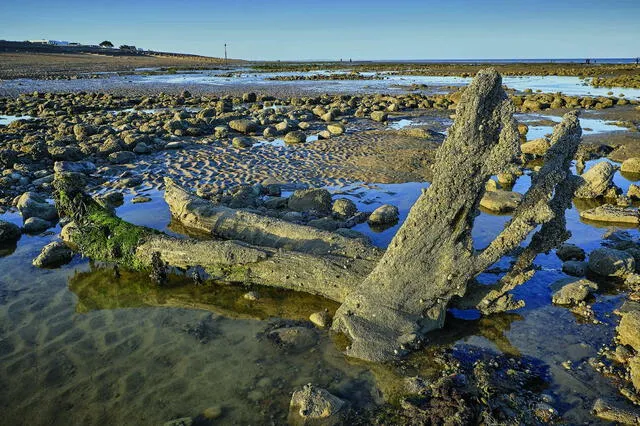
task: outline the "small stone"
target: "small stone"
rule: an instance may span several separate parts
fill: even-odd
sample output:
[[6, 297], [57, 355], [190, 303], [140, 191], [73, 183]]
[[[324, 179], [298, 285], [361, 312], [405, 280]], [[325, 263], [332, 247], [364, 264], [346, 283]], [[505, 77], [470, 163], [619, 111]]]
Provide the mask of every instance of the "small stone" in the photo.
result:
[[562, 261], [575, 260], [581, 261], [585, 259], [585, 251], [581, 248], [573, 244], [564, 243], [556, 250], [556, 254]]
[[136, 196], [130, 201], [134, 204], [142, 203], [146, 203], [151, 201], [153, 200], [149, 197], [145, 196]]
[[330, 315], [325, 311], [320, 311], [314, 313], [310, 315], [309, 320], [315, 325], [320, 328], [325, 328], [329, 326], [331, 321]]
[[259, 299], [259, 295], [257, 292], [253, 291], [252, 291], [244, 294], [243, 297], [245, 300], [254, 301], [258, 300]]
[[223, 411], [221, 406], [217, 405], [214, 405], [204, 410], [203, 415], [206, 419], [212, 420], [221, 417]]
[[397, 223], [399, 219], [399, 211], [397, 207], [389, 204], [386, 204], [379, 207], [369, 216], [368, 223], [375, 226], [382, 225], [389, 225]]

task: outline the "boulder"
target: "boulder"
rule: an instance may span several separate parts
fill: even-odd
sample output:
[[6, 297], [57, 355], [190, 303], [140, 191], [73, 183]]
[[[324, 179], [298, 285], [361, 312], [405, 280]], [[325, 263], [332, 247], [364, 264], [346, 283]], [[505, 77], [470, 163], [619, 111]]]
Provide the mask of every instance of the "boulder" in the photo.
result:
[[582, 261], [586, 258], [585, 251], [581, 248], [573, 244], [565, 243], [558, 247], [556, 251], [556, 255], [563, 261], [574, 260]]
[[111, 163], [116, 164], [123, 164], [130, 163], [134, 161], [136, 157], [135, 153], [128, 151], [120, 151], [109, 154], [108, 159]]
[[640, 157], [633, 157], [627, 159], [622, 163], [621, 167], [621, 171], [627, 173], [640, 174]]
[[241, 133], [245, 134], [254, 133], [258, 131], [258, 124], [252, 120], [246, 119], [240, 119], [236, 120], [233, 120], [228, 123], [229, 127], [234, 130]]
[[399, 219], [399, 211], [397, 207], [389, 204], [386, 204], [379, 207], [372, 212], [368, 219], [368, 223], [371, 225], [376, 226], [392, 225], [397, 223]]
[[635, 260], [632, 255], [624, 251], [608, 248], [600, 248], [593, 251], [589, 254], [588, 267], [590, 271], [600, 276], [613, 277], [624, 277], [634, 272], [635, 270]]
[[73, 256], [73, 252], [63, 242], [55, 241], [54, 242], [47, 244], [43, 249], [39, 256], [32, 261], [33, 265], [40, 268], [52, 268], [60, 266], [70, 262]]
[[371, 119], [378, 122], [382, 122], [387, 121], [388, 117], [387, 113], [383, 111], [373, 111], [370, 116]]
[[580, 212], [580, 217], [583, 219], [598, 222], [604, 222], [636, 225], [640, 224], [640, 216], [638, 210], [634, 208], [628, 208], [606, 204], [592, 209], [585, 210]]
[[21, 232], [20, 228], [16, 225], [12, 223], [0, 220], [0, 245], [11, 244], [15, 243], [19, 240], [21, 236]]
[[634, 184], [630, 184], [630, 185], [627, 192], [627, 197], [628, 197], [633, 200], [640, 200], [640, 186]]
[[345, 129], [344, 125], [337, 123], [327, 124], [327, 130], [333, 135], [340, 135], [344, 133]]
[[577, 304], [585, 300], [590, 295], [592, 291], [596, 291], [598, 288], [597, 284], [587, 279], [582, 279], [564, 285], [552, 295], [552, 300], [554, 304], [561, 305], [572, 305]]
[[253, 103], [257, 101], [257, 97], [256, 93], [252, 92], [248, 92], [250, 93], [244, 93], [242, 96], [243, 102], [248, 103]]
[[579, 277], [583, 277], [586, 273], [587, 267], [587, 263], [583, 261], [571, 260], [567, 260], [569, 261], [564, 262], [562, 266], [562, 271], [566, 274], [572, 276]]
[[528, 154], [536, 156], [544, 156], [550, 147], [550, 141], [546, 138], [540, 138], [527, 142], [523, 143], [521, 146], [521, 150], [523, 154]]
[[333, 215], [341, 219], [345, 219], [349, 218], [353, 216], [358, 212], [357, 207], [353, 201], [349, 199], [345, 198], [341, 198], [333, 201], [332, 211]]
[[61, 172], [72, 172], [77, 173], [90, 174], [96, 171], [96, 167], [94, 163], [89, 161], [80, 161], [76, 162], [66, 161], [56, 161], [54, 164], [54, 172], [60, 173]]
[[612, 180], [617, 169], [617, 167], [608, 162], [604, 161], [595, 165], [582, 175], [584, 183], [579, 186], [575, 193], [575, 197], [588, 199], [603, 196], [612, 185]]
[[284, 138], [285, 143], [292, 144], [304, 143], [306, 140], [306, 136], [304, 132], [300, 131], [292, 131], [288, 133], [287, 133]]
[[38, 234], [48, 229], [53, 225], [47, 221], [37, 217], [30, 217], [24, 222], [23, 227], [25, 233], [30, 234]]
[[514, 211], [520, 203], [522, 199], [522, 194], [512, 191], [496, 190], [485, 192], [479, 206], [496, 213], [504, 213]]
[[307, 384], [300, 390], [294, 392], [290, 402], [290, 416], [289, 423], [294, 425], [307, 424], [318, 424], [329, 425], [340, 424], [342, 415], [346, 410], [347, 402], [333, 395], [323, 388], [317, 387], [311, 384]]
[[306, 190], [296, 190], [289, 199], [288, 204], [289, 209], [298, 212], [304, 212], [314, 210], [327, 215], [331, 211], [332, 203], [331, 194], [325, 189], [308, 189]]
[[619, 324], [617, 328], [617, 339], [622, 344], [631, 346], [636, 351], [640, 351], [640, 310], [632, 310], [623, 313]]
[[32, 192], [27, 192], [21, 195], [17, 203], [17, 207], [23, 217], [23, 221], [31, 217], [37, 217], [49, 221], [57, 220], [57, 211], [54, 205], [47, 203], [44, 197]]
[[248, 148], [252, 146], [253, 146], [254, 141], [252, 138], [248, 137], [234, 137], [232, 141], [233, 148], [234, 147], [240, 149], [244, 148]]

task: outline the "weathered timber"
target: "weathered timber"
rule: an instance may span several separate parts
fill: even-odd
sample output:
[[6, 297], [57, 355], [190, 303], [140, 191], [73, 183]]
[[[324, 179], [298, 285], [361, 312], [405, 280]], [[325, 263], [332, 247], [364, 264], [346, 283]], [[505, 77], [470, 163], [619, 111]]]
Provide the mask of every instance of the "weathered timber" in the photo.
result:
[[[472, 246], [471, 230], [488, 178], [508, 168], [519, 154], [519, 137], [513, 117], [514, 108], [503, 89], [500, 76], [493, 69], [480, 72], [464, 93], [459, 104], [455, 121], [437, 155], [432, 184], [421, 196], [411, 210], [407, 219], [390, 244], [387, 251], [372, 273], [351, 293], [337, 312], [333, 325], [334, 330], [344, 333], [352, 340], [346, 354], [359, 358], [375, 361], [389, 360], [425, 333], [442, 327], [447, 307], [452, 298], [465, 296], [468, 283], [485, 269], [518, 246], [538, 225], [545, 224], [519, 262], [516, 275], [523, 275], [536, 253], [566, 238], [566, 231], [548, 241], [549, 234], [564, 224], [564, 208], [570, 203], [573, 185], [557, 185], [570, 175], [568, 166], [580, 140], [581, 130], [576, 116], [570, 113], [554, 132], [554, 146], [545, 158], [547, 163], [534, 179], [532, 185], [504, 231], [483, 251], [477, 255]], [[506, 291], [520, 281], [514, 280], [480, 299], [488, 312], [520, 306], [512, 301]]]

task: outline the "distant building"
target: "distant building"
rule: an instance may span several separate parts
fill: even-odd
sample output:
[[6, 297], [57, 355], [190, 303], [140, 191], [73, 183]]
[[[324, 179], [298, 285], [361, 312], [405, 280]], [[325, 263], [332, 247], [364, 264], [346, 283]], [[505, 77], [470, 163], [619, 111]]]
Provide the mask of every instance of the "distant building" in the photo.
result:
[[28, 40], [29, 43], [41, 44], [57, 46], [78, 46], [81, 44], [79, 43], [72, 43], [67, 41], [53, 40], [45, 39], [42, 39], [38, 40]]

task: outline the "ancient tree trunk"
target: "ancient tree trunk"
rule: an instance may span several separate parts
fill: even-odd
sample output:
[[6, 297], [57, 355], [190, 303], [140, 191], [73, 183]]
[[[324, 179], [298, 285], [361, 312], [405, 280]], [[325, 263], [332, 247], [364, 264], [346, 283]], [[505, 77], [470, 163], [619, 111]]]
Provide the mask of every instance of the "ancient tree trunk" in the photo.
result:
[[165, 178], [165, 199], [169, 206], [173, 217], [189, 228], [205, 232], [217, 238], [239, 240], [253, 245], [278, 248], [318, 255], [333, 255], [371, 260], [377, 260], [382, 254], [380, 250], [362, 240], [345, 237], [339, 234], [260, 215], [215, 204], [194, 195], [177, 185], [170, 178]]
[[373, 269], [375, 262], [332, 255], [320, 255], [275, 249], [270, 247], [258, 247], [237, 241], [208, 241], [174, 238], [144, 227], [134, 225], [121, 220], [91, 198], [82, 192], [81, 177], [58, 172], [54, 183], [57, 189], [56, 202], [61, 215], [72, 216], [75, 222], [65, 228], [62, 234], [64, 240], [76, 247], [78, 251], [92, 259], [116, 263], [135, 270], [149, 269], [152, 264], [152, 256], [157, 252], [164, 264], [185, 270], [198, 266], [204, 268], [211, 278], [220, 281], [250, 283], [308, 292], [341, 302]]
[[[472, 246], [471, 231], [487, 179], [509, 167], [519, 153], [519, 137], [513, 117], [514, 108], [501, 85], [501, 78], [495, 70], [480, 71], [463, 95], [455, 119], [447, 138], [438, 152], [433, 182], [412, 208], [407, 219], [392, 241], [387, 251], [372, 273], [345, 301], [336, 314], [333, 329], [344, 333], [352, 340], [346, 354], [367, 360], [382, 361], [394, 356], [406, 345], [414, 343], [421, 334], [443, 326], [447, 305], [454, 296], [464, 297], [469, 281], [518, 245], [540, 224], [548, 224], [540, 231], [539, 236], [548, 236], [549, 232], [564, 223], [564, 210], [571, 194], [564, 188], [558, 188], [551, 203], [557, 185], [570, 174], [569, 166], [578, 144], [581, 132], [576, 115], [568, 115], [554, 133], [555, 146], [546, 157], [547, 163], [540, 172], [504, 232], [482, 253], [476, 255]], [[513, 306], [503, 288], [483, 299], [487, 306], [500, 299], [503, 306]], [[529, 254], [548, 245], [535, 240]], [[528, 256], [521, 264], [529, 263], [534, 259]], [[553, 239], [554, 246], [565, 235]]]

